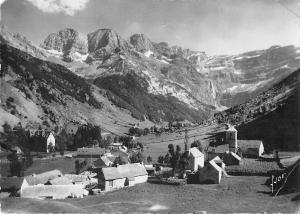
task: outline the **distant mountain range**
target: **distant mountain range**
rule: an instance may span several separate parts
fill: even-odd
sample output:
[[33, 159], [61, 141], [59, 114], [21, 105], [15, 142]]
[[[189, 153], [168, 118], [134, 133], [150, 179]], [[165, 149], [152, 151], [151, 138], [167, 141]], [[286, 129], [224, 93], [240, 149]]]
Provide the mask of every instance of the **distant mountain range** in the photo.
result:
[[[7, 51], [5, 55], [1, 53], [1, 63], [7, 65], [6, 75], [0, 80], [11, 90], [18, 90], [34, 95], [25, 99], [35, 105], [39, 102], [38, 108], [41, 112], [39, 116], [48, 121], [51, 126], [69, 124], [71, 115], [59, 114], [60, 121], [50, 120], [49, 115], [44, 113], [51, 110], [56, 118], [61, 110], [68, 112], [70, 105], [77, 116], [71, 120], [74, 124], [90, 120], [101, 125], [100, 119], [95, 121], [93, 116], [87, 114], [89, 108], [100, 111], [105, 115], [103, 109], [113, 107], [115, 112], [127, 118], [126, 122], [140, 120], [158, 122], [163, 121], [186, 120], [197, 122], [207, 119], [217, 112], [241, 103], [245, 102], [271, 87], [293, 73], [300, 66], [300, 49], [293, 46], [280, 47], [274, 46], [266, 50], [259, 50], [236, 55], [209, 56], [204, 52], [185, 49], [178, 46], [169, 46], [166, 42], [156, 43], [142, 34], [135, 34], [125, 40], [112, 29], [99, 29], [86, 35], [69, 28], [48, 35], [40, 46], [35, 45], [19, 34], [10, 33], [3, 25], [0, 33], [1, 52]], [[11, 114], [6, 105], [7, 96], [1, 95], [1, 111], [5, 114]], [[27, 116], [27, 123], [32, 118], [18, 110], [18, 115], [13, 115], [19, 119]], [[113, 111], [108, 114], [118, 118]], [[80, 108], [87, 108], [84, 112], [80, 112]]]

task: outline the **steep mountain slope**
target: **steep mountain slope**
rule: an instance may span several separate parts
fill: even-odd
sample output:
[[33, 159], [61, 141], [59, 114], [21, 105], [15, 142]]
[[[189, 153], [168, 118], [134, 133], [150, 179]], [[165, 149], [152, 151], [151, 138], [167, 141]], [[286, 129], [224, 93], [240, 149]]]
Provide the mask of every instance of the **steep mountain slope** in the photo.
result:
[[105, 92], [96, 87], [91, 85], [84, 79], [74, 74], [63, 66], [36, 58], [7, 44], [1, 43], [1, 50], [0, 61], [2, 68], [0, 82], [0, 103], [1, 129], [4, 122], [7, 122], [14, 126], [20, 120], [25, 127], [35, 129], [41, 124], [46, 128], [65, 127], [72, 130], [82, 124], [90, 123], [99, 125], [105, 130], [120, 134], [126, 133], [130, 123], [137, 123], [138, 121], [131, 117], [129, 112], [120, 109], [112, 105], [105, 96]]
[[[201, 80], [200, 74], [195, 71], [189, 71], [193, 69], [188, 61], [184, 63], [178, 62], [176, 66], [173, 66], [169, 63], [151, 56], [153, 48], [149, 39], [140, 34], [134, 35], [130, 38], [130, 44], [123, 39], [112, 30], [104, 29], [100, 29], [88, 35], [89, 45], [89, 50], [88, 63], [96, 69], [92, 76], [89, 71], [84, 73], [84, 77], [92, 79], [98, 87], [108, 90], [113, 96], [110, 96], [113, 102], [134, 112], [134, 115], [139, 118], [147, 117], [155, 121], [182, 119], [188, 118], [194, 122], [206, 118], [215, 108], [213, 105], [215, 101], [213, 100], [209, 103], [201, 96], [195, 97], [192, 90], [200, 90], [191, 79], [193, 78], [202, 83], [208, 84], [206, 80]], [[196, 78], [192, 75], [199, 75]], [[168, 106], [174, 106], [172, 109]], [[182, 109], [175, 111], [173, 109]], [[141, 93], [139, 97], [137, 93]], [[188, 84], [190, 88], [187, 89]]]
[[237, 55], [207, 56], [205, 52], [194, 51], [176, 46], [169, 46], [166, 42], [156, 43], [142, 34], [134, 34], [128, 40], [124, 39], [114, 31], [110, 29], [99, 29], [86, 35], [80, 33], [73, 29], [68, 28], [48, 36], [41, 47], [36, 47], [24, 38], [22, 39], [6, 31], [0, 35], [2, 41], [22, 50], [27, 51], [32, 55], [44, 60], [62, 65], [98, 88], [115, 104], [130, 111], [138, 119], [149, 118], [155, 121], [166, 120], [187, 119], [197, 122], [206, 118], [216, 111], [223, 110], [233, 105], [245, 102], [279, 82], [300, 66], [300, 50], [292, 46], [283, 47], [275, 46], [265, 50], [254, 51]]
[[227, 122], [237, 125], [238, 135], [240, 139], [262, 139], [267, 150], [274, 148], [278, 148], [292, 150], [299, 150], [300, 148], [299, 141], [300, 143], [300, 108], [299, 104], [300, 100], [300, 70], [297, 70], [270, 89], [264, 92], [243, 104], [235, 106], [223, 112], [215, 114], [214, 119], [220, 123]]

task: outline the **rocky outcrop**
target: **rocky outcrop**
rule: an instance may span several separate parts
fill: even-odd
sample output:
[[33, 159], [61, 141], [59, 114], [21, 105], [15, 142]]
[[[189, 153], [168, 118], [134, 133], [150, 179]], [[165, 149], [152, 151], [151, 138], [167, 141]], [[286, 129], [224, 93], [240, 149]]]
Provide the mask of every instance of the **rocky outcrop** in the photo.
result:
[[138, 51], [140, 52], [153, 51], [154, 49], [152, 42], [143, 34], [135, 34], [131, 36], [129, 40], [131, 45]]
[[65, 58], [68, 57], [72, 58], [72, 55], [77, 52], [77, 53], [82, 54], [86, 54], [88, 49], [87, 42], [87, 38], [86, 36], [81, 34], [75, 30], [70, 28], [65, 29], [58, 31], [60, 32], [50, 34], [45, 40], [42, 46], [47, 49], [51, 50], [55, 50], [62, 53]]
[[121, 51], [125, 51], [129, 46], [129, 44], [123, 39], [114, 31], [110, 29], [100, 29], [96, 31], [89, 34], [88, 35], [88, 46], [89, 56], [90, 60], [102, 60], [111, 55], [112, 54], [117, 53]]

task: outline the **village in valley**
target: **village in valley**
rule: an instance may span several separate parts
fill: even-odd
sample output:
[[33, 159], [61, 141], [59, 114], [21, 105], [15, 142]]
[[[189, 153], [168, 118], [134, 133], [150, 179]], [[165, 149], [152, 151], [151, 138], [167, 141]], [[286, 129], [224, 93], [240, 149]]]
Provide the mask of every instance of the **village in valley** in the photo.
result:
[[0, 213], [227, 213], [300, 213], [300, 0], [146, 0], [0, 0]]
[[[236, 178], [262, 176], [271, 198], [281, 186], [286, 178], [286, 174], [291, 172], [293, 177], [288, 182], [287, 192], [295, 192], [299, 187], [295, 182], [295, 178], [299, 165], [299, 156], [282, 155], [276, 150], [267, 154], [262, 140], [244, 140], [238, 139], [238, 131], [230, 124], [217, 125], [210, 121], [209, 123], [195, 126], [181, 123], [169, 123], [164, 126], [141, 129], [138, 124], [131, 127], [127, 137], [118, 136], [108, 132], [101, 132], [100, 127], [90, 127], [90, 133], [98, 132], [97, 140], [81, 140], [93, 143], [77, 148], [72, 147], [61, 149], [61, 138], [53, 132], [37, 130], [34, 134], [44, 136], [44, 151], [29, 153], [20, 146], [16, 146], [9, 149], [5, 144], [1, 144], [1, 173], [10, 177], [1, 176], [1, 198], [5, 195], [15, 198], [25, 198], [51, 200], [105, 196], [111, 192], [121, 192], [134, 187], [143, 189], [143, 185], [156, 185], [157, 191], [161, 185], [175, 188], [193, 185], [205, 186], [220, 185]], [[157, 152], [150, 147], [159, 144], [166, 145]], [[12, 130], [6, 132], [8, 137], [10, 132], [18, 132], [19, 125]], [[214, 133], [204, 133], [207, 129], [216, 131]], [[297, 166], [297, 170], [291, 171], [291, 166]], [[274, 181], [275, 176], [280, 177], [278, 182]], [[161, 142], [150, 142], [154, 139]]]

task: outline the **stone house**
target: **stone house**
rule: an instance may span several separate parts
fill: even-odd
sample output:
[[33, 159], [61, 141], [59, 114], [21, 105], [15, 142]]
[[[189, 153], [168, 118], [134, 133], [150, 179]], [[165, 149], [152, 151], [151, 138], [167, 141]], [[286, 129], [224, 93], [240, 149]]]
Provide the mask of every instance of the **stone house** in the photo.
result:
[[138, 163], [133, 163], [135, 164], [130, 164], [120, 165], [116, 167], [112, 167], [104, 168], [102, 170], [99, 174], [99, 180], [98, 182], [101, 189], [105, 191], [110, 191], [128, 186], [133, 186], [133, 185], [146, 182], [148, 178], [148, 174], [144, 166]]

